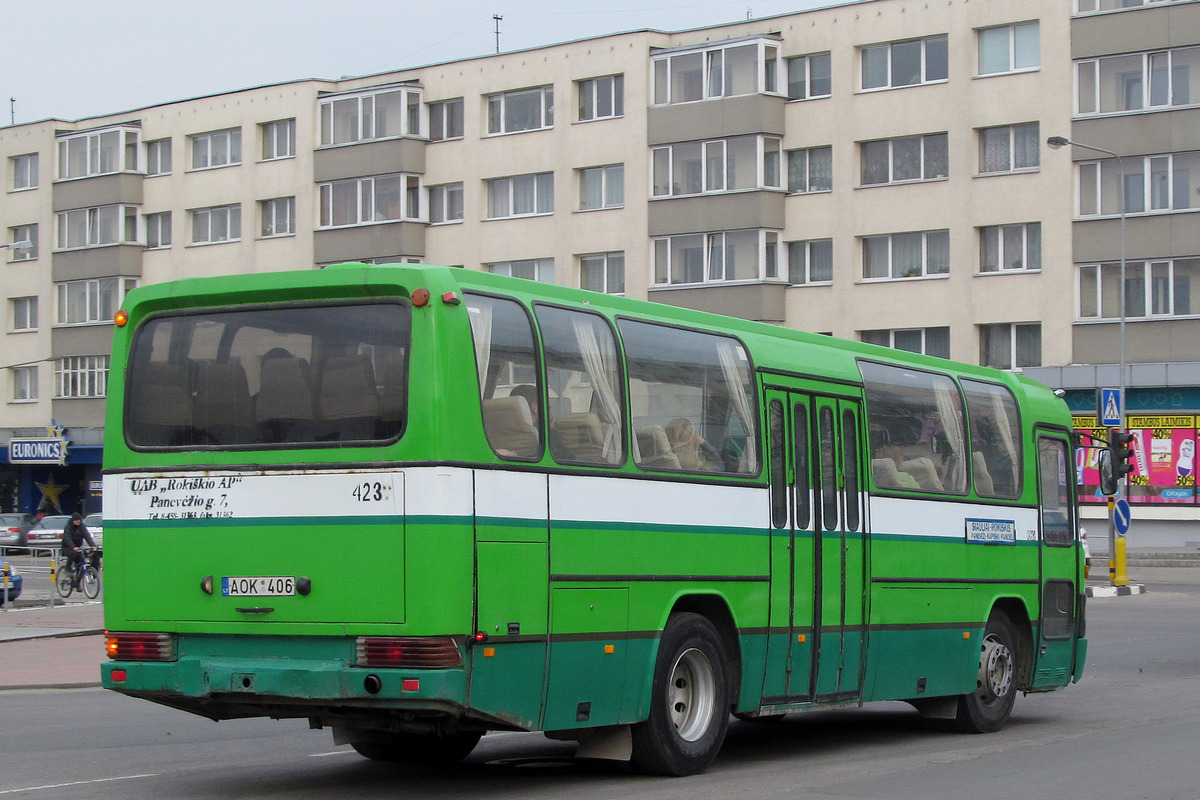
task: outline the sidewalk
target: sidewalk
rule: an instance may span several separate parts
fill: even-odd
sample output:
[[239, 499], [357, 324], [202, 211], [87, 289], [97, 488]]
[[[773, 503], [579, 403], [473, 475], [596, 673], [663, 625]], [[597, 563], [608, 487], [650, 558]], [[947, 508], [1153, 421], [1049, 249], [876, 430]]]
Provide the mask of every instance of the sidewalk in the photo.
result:
[[0, 691], [8, 689], [92, 687], [99, 685], [100, 665], [105, 659], [103, 631], [103, 605], [97, 601], [60, 604], [53, 607], [21, 607], [0, 609]]

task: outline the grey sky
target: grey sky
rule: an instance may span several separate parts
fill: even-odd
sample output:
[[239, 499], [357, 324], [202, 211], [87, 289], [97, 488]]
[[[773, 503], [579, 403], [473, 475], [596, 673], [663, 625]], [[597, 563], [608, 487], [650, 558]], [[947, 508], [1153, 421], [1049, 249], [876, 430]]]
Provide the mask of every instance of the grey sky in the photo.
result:
[[0, 57], [0, 98], [6, 103], [0, 125], [30, 122], [53, 117], [68, 120], [117, 112], [174, 100], [296, 79], [370, 74], [495, 52], [494, 14], [502, 14], [500, 47], [506, 51], [643, 28], [678, 30], [769, 16], [837, 4], [837, 0], [739, 0], [735, 2], [660, 0], [365, 0], [334, 2], [326, 0], [205, 0], [199, 3], [176, 0], [124, 0], [111, 4], [65, 0], [0, 0], [8, 30]]

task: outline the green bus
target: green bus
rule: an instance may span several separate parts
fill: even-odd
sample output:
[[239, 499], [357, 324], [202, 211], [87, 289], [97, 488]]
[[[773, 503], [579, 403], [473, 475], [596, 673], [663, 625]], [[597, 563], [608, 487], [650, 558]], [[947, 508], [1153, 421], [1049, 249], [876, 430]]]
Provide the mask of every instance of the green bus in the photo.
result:
[[370, 759], [429, 762], [461, 760], [488, 731], [535, 731], [580, 743], [578, 755], [631, 760], [647, 772], [680, 776], [705, 770], [721, 748], [731, 714], [744, 719], [898, 699], [968, 732], [994, 732], [1008, 719], [1016, 693], [1055, 690], [1081, 678], [1085, 655], [1083, 562], [1077, 531], [1073, 448], [1069, 410], [1048, 388], [1014, 374], [710, 314], [461, 269], [415, 265], [339, 264], [322, 270], [180, 280], [135, 289], [116, 318], [105, 445], [107, 688], [218, 720], [257, 716], [306, 719]]

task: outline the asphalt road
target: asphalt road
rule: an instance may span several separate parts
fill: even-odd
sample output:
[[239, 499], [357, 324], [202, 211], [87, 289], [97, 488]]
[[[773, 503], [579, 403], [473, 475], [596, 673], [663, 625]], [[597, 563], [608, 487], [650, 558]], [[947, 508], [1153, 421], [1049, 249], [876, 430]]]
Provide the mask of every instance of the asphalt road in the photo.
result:
[[882, 704], [858, 710], [792, 715], [777, 723], [732, 723], [725, 748], [708, 774], [682, 779], [647, 778], [619, 764], [570, 762], [573, 745], [549, 741], [538, 734], [490, 734], [463, 765], [444, 771], [415, 770], [366, 761], [345, 747], [333, 747], [328, 731], [309, 731], [303, 721], [242, 720], [218, 723], [96, 689], [0, 692], [0, 796], [23, 798], [147, 798], [449, 798], [620, 798], [712, 800], [810, 797], [820, 800], [908, 800], [1117, 797], [1162, 800], [1200, 797], [1200, 690], [1200, 585], [1161, 583], [1149, 585], [1147, 594], [1091, 601], [1087, 614], [1091, 649], [1084, 682], [1056, 693], [1018, 698], [1011, 724], [998, 734], [974, 736], [949, 732], [921, 719], [904, 704]]

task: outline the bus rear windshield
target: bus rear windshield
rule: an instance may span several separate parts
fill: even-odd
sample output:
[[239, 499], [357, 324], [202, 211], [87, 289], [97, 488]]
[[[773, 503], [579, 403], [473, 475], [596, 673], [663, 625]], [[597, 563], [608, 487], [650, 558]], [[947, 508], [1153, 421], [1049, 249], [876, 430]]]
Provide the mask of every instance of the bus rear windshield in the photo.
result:
[[193, 448], [262, 447], [392, 441], [404, 431], [411, 314], [408, 306], [399, 302], [343, 305], [301, 305], [156, 316], [149, 319], [135, 333], [125, 382], [125, 439], [134, 447], [182, 449]]

